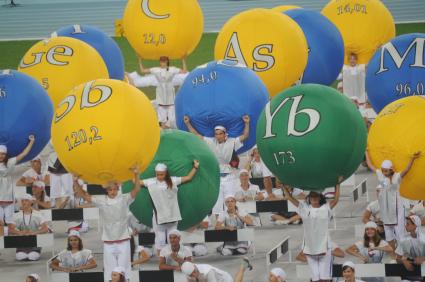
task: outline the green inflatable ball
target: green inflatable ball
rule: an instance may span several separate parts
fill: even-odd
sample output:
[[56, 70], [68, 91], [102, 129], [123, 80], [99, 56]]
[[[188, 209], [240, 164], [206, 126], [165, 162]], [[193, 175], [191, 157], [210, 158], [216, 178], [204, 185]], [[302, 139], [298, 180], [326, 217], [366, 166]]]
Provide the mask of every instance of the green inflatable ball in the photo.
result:
[[[188, 174], [193, 166], [193, 160], [197, 159], [200, 164], [196, 175], [192, 181], [179, 186], [178, 199], [182, 219], [178, 225], [178, 230], [186, 230], [194, 226], [203, 220], [213, 207], [218, 197], [219, 189], [219, 168], [217, 160], [215, 156], [205, 143], [193, 134], [177, 130], [167, 130], [161, 134], [160, 144], [157, 152], [155, 158], [140, 178], [145, 179], [155, 177], [155, 173], [154, 169], [157, 163], [166, 163], [171, 176], [184, 176]], [[130, 207], [133, 214], [144, 224], [148, 226], [152, 226], [153, 205], [147, 189], [142, 189], [138, 194], [134, 202]], [[133, 187], [133, 182], [126, 182], [123, 186], [123, 192], [127, 193], [131, 191]]]
[[360, 113], [353, 103], [339, 92], [332, 88], [325, 86], [313, 84], [305, 84], [287, 89], [273, 98], [266, 106], [260, 116], [257, 126], [256, 140], [260, 154], [266, 165], [283, 183], [306, 190], [319, 191], [336, 185], [339, 176], [347, 178], [353, 174], [362, 161], [365, 153], [367, 134], [365, 123]]

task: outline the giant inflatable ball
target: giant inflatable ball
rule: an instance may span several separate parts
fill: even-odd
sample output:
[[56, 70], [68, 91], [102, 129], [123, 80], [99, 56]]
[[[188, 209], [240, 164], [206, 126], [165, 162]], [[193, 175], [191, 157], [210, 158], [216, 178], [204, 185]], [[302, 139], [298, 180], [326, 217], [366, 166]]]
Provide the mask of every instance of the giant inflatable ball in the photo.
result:
[[[161, 135], [161, 140], [159, 148], [154, 159], [146, 171], [141, 175], [141, 179], [145, 179], [155, 177], [155, 173], [154, 169], [157, 163], [166, 163], [171, 176], [186, 176], [191, 170], [193, 166], [193, 160], [198, 159], [200, 166], [193, 180], [179, 186], [178, 195], [178, 200], [182, 219], [177, 226], [181, 230], [186, 230], [201, 222], [210, 211], [216, 202], [219, 191], [219, 167], [216, 158], [212, 152], [204, 142], [192, 134], [177, 130], [166, 130]], [[130, 207], [133, 214], [145, 225], [152, 226], [152, 222], [153, 206], [147, 189], [142, 189], [138, 194], [134, 202]], [[130, 192], [134, 183], [130, 182], [123, 185], [123, 192]]]
[[29, 142], [28, 135], [34, 135], [36, 139], [34, 144], [30, 152], [22, 161], [24, 162], [32, 159], [39, 154], [50, 140], [50, 132], [51, 122], [53, 115], [53, 105], [47, 93], [36, 80], [29, 76], [20, 72], [11, 70], [0, 70], [0, 112], [2, 117], [0, 119], [0, 145], [6, 145], [8, 149], [8, 155], [12, 157], [16, 156], [22, 152]]
[[311, 84], [305, 84], [293, 87], [281, 93], [270, 101], [262, 112], [257, 124], [257, 143], [260, 154], [266, 165], [283, 183], [306, 190], [319, 190], [336, 185], [339, 176], [347, 178], [353, 174], [363, 159], [366, 146], [366, 127], [364, 121], [356, 107], [350, 100], [334, 89], [326, 86]]
[[370, 103], [378, 114], [385, 106], [398, 99], [415, 95], [425, 95], [425, 51], [424, 47], [425, 43], [425, 34], [421, 33], [416, 33], [399, 36], [382, 46], [374, 55], [368, 64], [366, 76], [366, 89]]
[[83, 41], [68, 37], [56, 37], [40, 41], [31, 47], [22, 58], [18, 70], [31, 76], [39, 82], [47, 92], [52, 100], [54, 107], [63, 99], [72, 88], [80, 84], [91, 80], [109, 77], [108, 70], [102, 58], [95, 49]]
[[346, 64], [348, 64], [348, 56], [353, 53], [357, 55], [359, 64], [367, 64], [369, 60], [377, 49], [382, 45], [395, 37], [395, 25], [394, 20], [390, 12], [380, 0], [332, 0], [322, 9], [322, 14], [337, 26], [341, 33], [345, 44]]
[[257, 120], [263, 108], [267, 103], [269, 98], [267, 90], [263, 83], [253, 71], [244, 66], [232, 61], [217, 61], [200, 66], [189, 73], [176, 97], [176, 119], [178, 128], [187, 131], [188, 129], [184, 122], [184, 116], [188, 116], [195, 129], [203, 136], [214, 137], [214, 127], [220, 125], [225, 127], [230, 137], [237, 137], [242, 136], [245, 124], [241, 118], [245, 115], [250, 115], [250, 134], [248, 139], [244, 141], [244, 145], [237, 153], [242, 153], [252, 148], [255, 144], [255, 133]]
[[105, 33], [99, 29], [95, 27], [84, 25], [75, 25], [71, 26], [63, 27], [56, 32], [51, 36], [61, 36], [70, 37], [81, 40], [93, 47], [102, 57], [108, 69], [109, 78], [113, 79], [122, 80], [124, 79], [124, 59], [120, 49], [117, 43], [110, 37]]
[[148, 0], [129, 0], [124, 12], [123, 22], [125, 35], [132, 47], [141, 58], [146, 59], [157, 60], [162, 56], [167, 56], [171, 59], [179, 59], [191, 53], [197, 46], [202, 36], [204, 24], [202, 10], [197, 0], [150, 1]]
[[302, 76], [301, 83], [313, 83], [327, 85], [331, 85], [337, 78], [343, 66], [344, 60], [344, 43], [341, 34], [334, 24], [321, 14], [315, 11], [304, 9], [291, 9], [283, 12], [299, 24], [306, 38], [309, 49], [307, 66]]
[[146, 169], [154, 157], [159, 144], [160, 131], [156, 114], [148, 98], [136, 88], [122, 81], [105, 79], [101, 79], [82, 84], [76, 87], [61, 101], [56, 110], [52, 125], [52, 140], [54, 148], [59, 158], [66, 169], [75, 175], [80, 175], [87, 183], [100, 184], [106, 184], [111, 181], [125, 181], [131, 179], [133, 174], [130, 168], [136, 165], [142, 170]]
[[379, 114], [370, 128], [368, 139], [368, 150], [371, 160], [375, 167], [380, 168], [382, 161], [387, 159], [392, 161], [394, 166], [394, 171], [401, 172], [406, 168], [412, 156], [415, 152], [422, 151], [421, 155], [414, 163], [413, 167], [403, 179], [400, 191], [401, 195], [409, 199], [417, 200], [421, 200], [425, 199], [425, 191], [424, 187], [425, 179], [425, 166], [425, 96], [413, 96], [401, 99], [391, 103], [384, 108]]
[[217, 38], [214, 52], [216, 60], [226, 59], [234, 61], [244, 65], [256, 72], [266, 86], [271, 96], [275, 95], [284, 89], [294, 84], [302, 75], [307, 64], [308, 48], [304, 34], [298, 24], [289, 17], [279, 12], [267, 9], [253, 9], [245, 11], [234, 16], [224, 25]]

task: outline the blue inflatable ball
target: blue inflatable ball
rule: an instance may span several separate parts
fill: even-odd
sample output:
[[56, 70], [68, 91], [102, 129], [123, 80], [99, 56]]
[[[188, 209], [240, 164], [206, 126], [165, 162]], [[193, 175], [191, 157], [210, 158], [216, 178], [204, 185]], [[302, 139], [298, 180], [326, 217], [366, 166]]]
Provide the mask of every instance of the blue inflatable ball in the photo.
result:
[[91, 46], [96, 49], [103, 59], [106, 65], [111, 79], [123, 80], [125, 72], [124, 69], [124, 61], [123, 56], [119, 47], [117, 43], [110, 37], [105, 33], [99, 29], [95, 27], [84, 25], [74, 25], [70, 26], [64, 27], [55, 32], [53, 35], [71, 37], [83, 41]]
[[242, 153], [248, 150], [254, 146], [256, 142], [256, 126], [257, 120], [261, 112], [269, 100], [269, 95], [265, 86], [259, 77], [251, 70], [244, 66], [232, 61], [222, 60], [224, 61], [214, 61], [198, 67], [191, 72], [185, 80], [176, 97], [176, 119], [178, 128], [182, 130], [188, 131], [184, 121], [184, 116], [189, 116], [194, 127], [201, 135], [209, 137], [214, 137], [214, 126], [221, 125], [225, 127], [230, 137], [237, 137], [243, 134], [244, 124], [242, 118], [245, 114], [250, 116], [250, 131], [249, 138], [245, 140], [244, 145], [237, 153]]
[[425, 34], [421, 33], [415, 33], [398, 36], [377, 50], [368, 64], [366, 76], [366, 89], [369, 100], [377, 114], [387, 105], [394, 101], [408, 96], [419, 95], [425, 95]]
[[20, 72], [11, 70], [0, 70], [0, 144], [8, 146], [8, 155], [12, 157], [16, 156], [23, 151], [29, 141], [28, 139], [29, 135], [34, 135], [36, 139], [33, 147], [30, 152], [23, 160], [23, 162], [32, 159], [40, 153], [50, 140], [50, 132], [53, 113], [53, 105], [47, 93], [43, 88], [36, 80], [29, 76]]
[[284, 12], [287, 15], [293, 19], [302, 29], [307, 40], [309, 49], [308, 62], [301, 81], [303, 84], [308, 83], [312, 83], [326, 85], [331, 85], [337, 78], [343, 66], [344, 60], [344, 44], [343, 39], [338, 29], [333, 23], [320, 13], [318, 12], [306, 9], [292, 9]]

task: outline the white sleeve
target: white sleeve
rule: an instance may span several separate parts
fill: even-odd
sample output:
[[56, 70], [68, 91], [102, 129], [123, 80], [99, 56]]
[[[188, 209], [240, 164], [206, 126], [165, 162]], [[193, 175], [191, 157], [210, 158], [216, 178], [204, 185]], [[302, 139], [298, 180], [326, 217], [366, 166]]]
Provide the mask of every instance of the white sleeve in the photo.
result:
[[151, 74], [157, 74], [161, 72], [161, 68], [157, 67], [152, 67], [154, 68], [150, 68], [149, 70]]
[[396, 247], [395, 253], [398, 255], [403, 256], [404, 254], [403, 250], [401, 246], [401, 244], [397, 244], [399, 245]]
[[221, 212], [223, 213], [220, 213], [217, 219], [217, 221], [219, 221], [224, 224], [225, 223], [225, 219], [226, 217], [225, 213]]
[[271, 177], [274, 175], [271, 172], [267, 167], [263, 161], [262, 162], [262, 173], [263, 177]]
[[90, 260], [94, 258], [92, 254], [92, 251], [91, 250], [87, 250], [88, 254], [87, 260]]
[[381, 240], [379, 246], [377, 247], [384, 247], [389, 245], [388, 242], [384, 241], [386, 240]]
[[243, 147], [243, 143], [240, 141], [240, 137], [236, 137], [238, 138], [235, 138], [234, 145], [234, 150], [236, 151]]
[[32, 172], [32, 170], [30, 169], [26, 171], [22, 174], [22, 177], [27, 178], [31, 178], [33, 177]]
[[248, 215], [248, 214], [245, 210], [241, 209], [239, 209], [238, 212], [241, 217], [244, 217]]
[[401, 183], [402, 178], [400, 173], [395, 173], [394, 176], [395, 180], [395, 184], [396, 182], [399, 186]]
[[165, 248], [161, 249], [160, 254], [159, 256], [165, 258], [169, 256], [169, 252], [167, 251], [167, 247], [163, 247]]
[[172, 82], [174, 86], [180, 86], [182, 85], [189, 74], [190, 73], [178, 73], [180, 74], [176, 74], [173, 78], [173, 81]]
[[251, 185], [253, 186], [253, 190], [254, 190], [256, 194], [260, 193], [260, 189], [258, 185]]
[[169, 70], [168, 71], [174, 75], [175, 75], [179, 74], [181, 70], [179, 68], [175, 67], [169, 67]]
[[188, 247], [184, 246], [184, 258], [187, 258], [192, 257], [192, 252]]
[[135, 252], [139, 254], [143, 251], [144, 251], [144, 247], [139, 245], [139, 247], [138, 245], [135, 251]]
[[148, 179], [144, 179], [142, 180], [144, 185], [142, 186], [148, 187], [156, 182], [154, 178], [150, 178]]
[[127, 193], [122, 195], [124, 198], [124, 199], [128, 206], [132, 204], [134, 201], [136, 199], [131, 196], [131, 193]]
[[307, 214], [309, 209], [308, 204], [305, 202], [299, 202], [299, 205], [297, 209], [297, 213], [302, 217], [306, 217]]
[[136, 72], [132, 72], [134, 73], [130, 73], [129, 75], [133, 82], [135, 87], [142, 87], [157, 86], [157, 80], [154, 75], [147, 75], [141, 76]]
[[7, 165], [8, 169], [11, 169], [15, 167], [17, 162], [17, 161], [16, 157], [12, 157], [14, 158], [11, 158], [8, 160]]
[[65, 250], [62, 251], [57, 255], [55, 259], [60, 262], [62, 262], [62, 258], [63, 254], [67, 251]]
[[385, 179], [385, 177], [380, 169], [377, 169], [376, 171], [377, 179], [378, 177], [378, 182], [383, 182]]
[[177, 186], [181, 184], [182, 182], [182, 177], [171, 177], [173, 184], [173, 186]]
[[210, 282], [218, 282], [215, 275], [215, 271], [211, 270], [210, 270], [207, 275], [207, 281]]
[[364, 246], [362, 241], [359, 241], [354, 244], [359, 250], [362, 249], [363, 245]]

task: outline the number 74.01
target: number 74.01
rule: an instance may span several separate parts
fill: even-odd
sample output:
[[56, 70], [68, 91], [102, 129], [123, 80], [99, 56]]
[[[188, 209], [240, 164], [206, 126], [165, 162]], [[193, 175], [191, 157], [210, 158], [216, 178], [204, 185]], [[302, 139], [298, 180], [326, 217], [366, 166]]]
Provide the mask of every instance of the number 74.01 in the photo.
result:
[[276, 162], [276, 165], [283, 165], [288, 164], [286, 165], [294, 164], [296, 161], [294, 154], [290, 151], [278, 151], [280, 152], [273, 153], [274, 158]]

